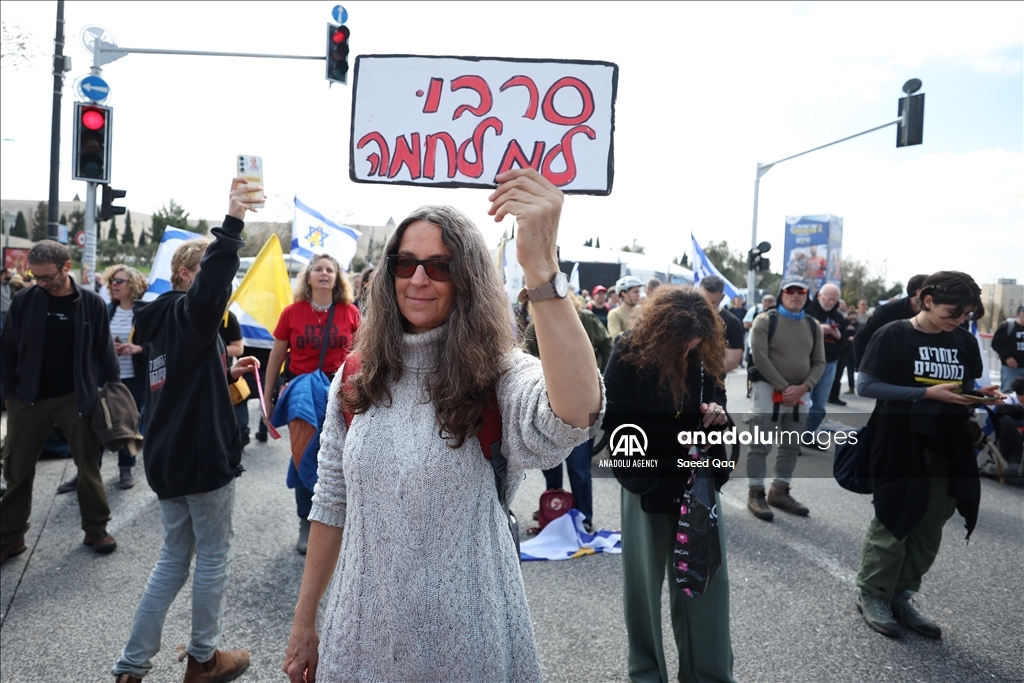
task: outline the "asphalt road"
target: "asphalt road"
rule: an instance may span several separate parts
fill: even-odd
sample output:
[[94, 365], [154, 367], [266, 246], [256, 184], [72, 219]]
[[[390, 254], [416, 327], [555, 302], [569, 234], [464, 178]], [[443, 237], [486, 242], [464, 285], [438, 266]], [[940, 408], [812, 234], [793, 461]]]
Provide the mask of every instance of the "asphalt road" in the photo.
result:
[[[779, 514], [771, 525], [756, 519], [745, 509], [745, 481], [736, 477], [722, 491], [731, 591], [731, 620], [736, 681], [1024, 681], [1024, 491], [984, 480], [980, 521], [969, 546], [963, 543], [962, 519], [955, 515], [947, 525], [943, 547], [919, 597], [919, 605], [943, 625], [943, 640], [933, 641], [909, 632], [892, 641], [868, 629], [856, 611], [854, 583], [863, 535], [872, 514], [869, 497], [845, 492], [827, 477], [799, 478], [792, 493], [812, 509], [807, 519]], [[112, 681], [108, 671], [126, 640], [134, 611], [161, 544], [158, 502], [144, 481], [129, 491], [117, 490], [115, 459], [108, 457], [103, 470], [114, 517], [109, 528], [120, 544], [116, 553], [102, 558], [82, 544], [76, 494], [55, 495], [56, 484], [74, 472], [70, 460], [43, 460], [38, 466], [28, 551], [0, 568], [0, 683]], [[288, 457], [284, 443], [254, 444], [245, 450], [235, 515], [235, 557], [229, 589], [222, 647], [250, 649], [253, 664], [240, 681], [282, 681], [281, 665], [305, 559], [294, 551], [297, 528], [293, 495], [283, 484]], [[628, 681], [620, 557], [605, 555], [560, 562], [526, 563], [522, 567], [546, 681]], [[188, 642], [191, 592], [187, 584], [167, 615], [163, 645], [147, 683], [180, 681], [186, 665], [178, 662], [175, 648]], [[599, 526], [615, 529], [619, 524], [619, 487], [613, 479], [595, 479], [595, 517]], [[528, 521], [543, 488], [542, 474], [531, 471], [513, 506], [520, 519]], [[832, 454], [806, 451], [796, 473], [827, 470]], [[743, 410], [742, 372], [729, 379], [732, 411]], [[871, 402], [855, 397], [849, 409], [867, 413]], [[669, 670], [675, 667], [674, 647], [668, 644]], [[672, 643], [666, 610], [663, 629]]]

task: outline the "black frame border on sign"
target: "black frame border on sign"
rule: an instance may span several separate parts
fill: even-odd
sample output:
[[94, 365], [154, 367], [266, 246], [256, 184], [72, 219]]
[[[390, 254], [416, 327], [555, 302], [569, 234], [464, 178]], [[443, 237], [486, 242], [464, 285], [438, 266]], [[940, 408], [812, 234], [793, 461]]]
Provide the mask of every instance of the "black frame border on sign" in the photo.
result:
[[349, 177], [352, 182], [369, 184], [400, 185], [428, 188], [451, 188], [492, 189], [496, 187], [495, 183], [475, 183], [459, 181], [448, 181], [425, 183], [401, 180], [374, 180], [357, 178], [355, 170], [355, 142], [354, 134], [356, 105], [361, 61], [365, 58], [370, 59], [391, 58], [452, 59], [470, 62], [492, 61], [516, 63], [551, 63], [606, 66], [612, 68], [610, 137], [607, 164], [607, 186], [605, 190], [561, 190], [566, 194], [601, 196], [608, 196], [612, 192], [614, 180], [614, 159], [615, 107], [617, 99], [618, 65], [612, 62], [593, 60], [553, 59], [535, 58], [518, 58], [400, 54], [369, 54], [356, 56], [353, 74], [350, 123], [349, 168]]

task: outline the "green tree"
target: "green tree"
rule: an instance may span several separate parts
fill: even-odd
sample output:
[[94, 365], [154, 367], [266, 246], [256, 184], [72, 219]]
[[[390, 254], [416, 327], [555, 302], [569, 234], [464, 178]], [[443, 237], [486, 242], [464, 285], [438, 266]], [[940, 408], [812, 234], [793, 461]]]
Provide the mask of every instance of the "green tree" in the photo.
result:
[[135, 239], [130, 223], [126, 218], [125, 227], [122, 233], [121, 240], [122, 244], [131, 246], [135, 246]]
[[28, 238], [29, 236], [27, 228], [27, 223], [23, 212], [19, 211], [16, 217], [14, 225], [11, 230], [10, 234], [15, 237]]
[[151, 242], [159, 244], [162, 238], [164, 232], [167, 227], [179, 228], [183, 230], [194, 231], [189, 225], [188, 220], [189, 213], [187, 212], [171, 198], [168, 206], [164, 206], [152, 215], [151, 232]]
[[598, 235], [597, 237], [595, 237], [594, 247], [596, 248], [600, 248], [600, 240]]
[[209, 225], [206, 219], [199, 219], [196, 226], [194, 230], [199, 233], [205, 235], [209, 233]]
[[62, 213], [59, 219], [59, 223], [64, 225], [68, 225], [68, 220], [66, 214]]
[[126, 210], [125, 217], [125, 231], [132, 231], [131, 216], [130, 210]]
[[140, 234], [138, 244], [139, 247], [146, 246], [147, 244], [147, 239], [145, 229]]
[[621, 247], [621, 251], [641, 254], [645, 254], [645, 247], [639, 244], [637, 239], [634, 238], [631, 245], [628, 245]]
[[593, 238], [591, 238], [584, 241], [583, 246], [588, 247], [592, 247], [593, 245]]
[[843, 259], [842, 270], [842, 295], [849, 305], [855, 307], [857, 302], [861, 299], [867, 300], [870, 306], [877, 305], [880, 301], [888, 299], [900, 293], [903, 289], [903, 284], [898, 282], [887, 288], [883, 276], [864, 262], [847, 257]]
[[31, 234], [30, 239], [35, 242], [47, 239], [48, 213], [47, 202], [40, 201], [37, 206], [33, 214]]
[[681, 257], [677, 257], [673, 259], [673, 263], [682, 267], [686, 268], [690, 268], [689, 259], [687, 254], [683, 254]]
[[74, 234], [84, 229], [85, 225], [84, 217], [84, 213], [81, 209], [77, 209], [70, 214], [67, 225], [69, 226], [69, 234]]
[[116, 223], [116, 217], [112, 217], [110, 223], [107, 239], [113, 241], [118, 241], [118, 233]]

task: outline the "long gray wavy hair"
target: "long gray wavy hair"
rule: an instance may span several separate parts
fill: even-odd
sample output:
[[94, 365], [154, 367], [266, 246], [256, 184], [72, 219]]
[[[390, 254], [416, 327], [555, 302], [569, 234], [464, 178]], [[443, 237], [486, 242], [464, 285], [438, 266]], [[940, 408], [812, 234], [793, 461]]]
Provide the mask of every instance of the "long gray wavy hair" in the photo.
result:
[[451, 270], [454, 287], [454, 301], [435, 351], [436, 364], [426, 379], [427, 390], [436, 412], [439, 435], [453, 448], [461, 447], [468, 436], [477, 434], [482, 424], [481, 413], [504, 369], [504, 356], [516, 346], [514, 323], [500, 273], [479, 229], [461, 212], [449, 206], [432, 205], [421, 207], [406, 217], [389, 238], [373, 278], [353, 350], [361, 361], [361, 372], [350, 380], [342, 397], [347, 408], [354, 414], [364, 413], [373, 405], [391, 405], [392, 396], [389, 387], [401, 379], [406, 369], [403, 360], [404, 319], [399, 309], [394, 279], [387, 267], [387, 256], [398, 253], [405, 230], [415, 221], [427, 221], [441, 228], [442, 241], [452, 254]]

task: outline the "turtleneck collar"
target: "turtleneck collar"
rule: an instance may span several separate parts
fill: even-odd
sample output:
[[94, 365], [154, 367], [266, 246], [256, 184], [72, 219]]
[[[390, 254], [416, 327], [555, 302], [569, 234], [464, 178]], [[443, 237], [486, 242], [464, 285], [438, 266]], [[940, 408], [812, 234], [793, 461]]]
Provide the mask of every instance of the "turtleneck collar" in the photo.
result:
[[403, 337], [403, 357], [406, 367], [412, 369], [430, 369], [436, 364], [436, 354], [435, 349], [437, 344], [444, 335], [444, 324], [429, 331], [417, 334], [405, 333]]
[[798, 321], [803, 320], [805, 314], [804, 310], [800, 310], [799, 312], [795, 313], [790, 311], [780, 304], [777, 308], [780, 315], [788, 319]]

